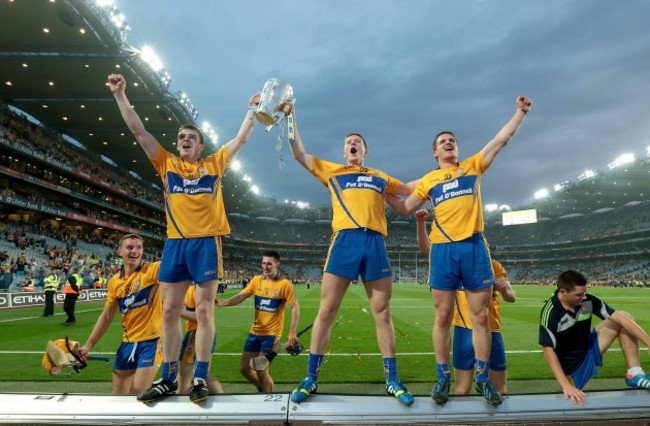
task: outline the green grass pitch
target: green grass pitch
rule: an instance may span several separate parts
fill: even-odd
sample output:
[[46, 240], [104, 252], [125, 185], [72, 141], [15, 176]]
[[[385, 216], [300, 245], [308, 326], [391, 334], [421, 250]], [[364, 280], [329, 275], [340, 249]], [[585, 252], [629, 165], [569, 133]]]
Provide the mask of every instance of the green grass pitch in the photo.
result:
[[[60, 323], [64, 318], [61, 305], [57, 305], [55, 317], [41, 318], [42, 307], [0, 311], [0, 349], [5, 365], [0, 371], [0, 381], [8, 382], [60, 380], [86, 382], [110, 381], [111, 366], [94, 361], [83, 373], [65, 379], [49, 376], [40, 368], [40, 362], [47, 340], [61, 338], [66, 334], [83, 345], [104, 303], [78, 303], [77, 308], [77, 325], [63, 328]], [[377, 348], [374, 327], [363, 285], [352, 284], [347, 292], [333, 329], [328, 354], [321, 370], [320, 381], [326, 383], [382, 383], [384, 379], [381, 357]], [[400, 284], [394, 286], [391, 308], [395, 328], [399, 375], [405, 383], [433, 383], [435, 364], [431, 340], [431, 335], [434, 312], [428, 286]], [[516, 380], [549, 379], [553, 377], [544, 360], [537, 342], [539, 314], [543, 301], [551, 295], [553, 287], [516, 285], [518, 299], [515, 304], [502, 303], [503, 331], [508, 357], [509, 379]], [[251, 298], [239, 306], [216, 309], [217, 345], [211, 371], [221, 381], [227, 383], [241, 383], [246, 380], [239, 374], [239, 355], [253, 317], [253, 307]], [[650, 290], [640, 289], [591, 288], [590, 292], [602, 298], [614, 308], [629, 311], [646, 330], [650, 325], [646, 304]], [[301, 355], [292, 357], [285, 353], [274, 360], [272, 374], [277, 383], [297, 383], [305, 374], [310, 332], [301, 337], [305, 348]], [[301, 311], [299, 329], [312, 322], [316, 314], [320, 295], [320, 286], [296, 285]], [[617, 342], [605, 357], [605, 366], [601, 369], [600, 377], [622, 377], [625, 371], [625, 364]], [[98, 354], [113, 355], [121, 337], [119, 313], [113, 325], [92, 352]], [[642, 346], [641, 362], [649, 369], [647, 349]], [[228, 290], [223, 298], [236, 294], [239, 290]], [[287, 311], [285, 326], [286, 331], [290, 317]]]

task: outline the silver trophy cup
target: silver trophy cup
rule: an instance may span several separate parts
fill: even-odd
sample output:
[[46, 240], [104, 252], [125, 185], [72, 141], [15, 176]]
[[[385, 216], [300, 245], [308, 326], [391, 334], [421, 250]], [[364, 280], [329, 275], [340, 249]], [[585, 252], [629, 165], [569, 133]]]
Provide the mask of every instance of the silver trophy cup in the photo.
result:
[[259, 122], [265, 126], [271, 126], [277, 124], [285, 118], [288, 110], [285, 106], [286, 103], [295, 101], [293, 94], [293, 89], [291, 85], [283, 82], [276, 78], [271, 78], [265, 82], [264, 86], [260, 95], [260, 102], [255, 113], [255, 116]]

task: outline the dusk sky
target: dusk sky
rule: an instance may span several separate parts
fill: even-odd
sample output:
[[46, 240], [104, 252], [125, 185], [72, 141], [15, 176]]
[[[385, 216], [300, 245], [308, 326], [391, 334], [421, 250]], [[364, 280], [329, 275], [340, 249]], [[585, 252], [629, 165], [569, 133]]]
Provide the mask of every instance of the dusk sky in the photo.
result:
[[[484, 203], [508, 204], [514, 208], [530, 203], [536, 190], [567, 180], [575, 181], [585, 169], [603, 169], [624, 151], [643, 157], [650, 143], [650, 2], [645, 0], [608, 1], [548, 0], [541, 2], [522, 1], [414, 0], [404, 1], [366, 0], [289, 1], [115, 0], [131, 28], [127, 43], [138, 48], [149, 43], [157, 52], [172, 78], [171, 91], [185, 91], [199, 111], [198, 121], [209, 120], [224, 144], [234, 136], [246, 111], [247, 100], [272, 76], [288, 82], [294, 87], [299, 128], [307, 152], [330, 161], [342, 162], [343, 137], [350, 131], [360, 131], [370, 145], [366, 165], [378, 168], [403, 181], [417, 179], [437, 166], [431, 152], [432, 137], [441, 130], [452, 130], [458, 138], [462, 159], [480, 150], [515, 112], [515, 98], [523, 93], [535, 103], [518, 134], [497, 158], [484, 177], [482, 186]], [[285, 141], [282, 152], [286, 166], [280, 171], [275, 147], [278, 129], [266, 133], [259, 123], [248, 145], [238, 155], [244, 170], [264, 194], [283, 199], [306, 201], [314, 206], [329, 205], [328, 191], [292, 158]]]

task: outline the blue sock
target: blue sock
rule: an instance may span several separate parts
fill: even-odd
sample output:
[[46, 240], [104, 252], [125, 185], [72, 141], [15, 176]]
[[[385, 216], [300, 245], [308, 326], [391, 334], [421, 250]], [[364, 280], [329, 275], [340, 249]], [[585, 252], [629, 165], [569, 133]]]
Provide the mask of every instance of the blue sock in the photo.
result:
[[177, 377], [178, 369], [178, 361], [164, 361], [162, 367], [161, 378], [170, 382], [175, 382]]
[[194, 376], [194, 378], [200, 378], [204, 380], [208, 379], [207, 378], [209, 365], [209, 361], [195, 361]]
[[482, 383], [487, 381], [489, 376], [489, 362], [480, 360], [475, 358], [475, 375], [477, 383]]
[[451, 377], [450, 368], [448, 363], [445, 363], [441, 364], [437, 363], [436, 366], [436, 372], [438, 380], [439, 381], [450, 381]]
[[397, 380], [397, 374], [396, 357], [390, 358], [383, 358], [383, 365], [387, 383], [393, 382]]
[[324, 358], [324, 354], [319, 355], [311, 354], [310, 352], [308, 362], [308, 370], [307, 375], [312, 378], [316, 380], [318, 377], [319, 372]]

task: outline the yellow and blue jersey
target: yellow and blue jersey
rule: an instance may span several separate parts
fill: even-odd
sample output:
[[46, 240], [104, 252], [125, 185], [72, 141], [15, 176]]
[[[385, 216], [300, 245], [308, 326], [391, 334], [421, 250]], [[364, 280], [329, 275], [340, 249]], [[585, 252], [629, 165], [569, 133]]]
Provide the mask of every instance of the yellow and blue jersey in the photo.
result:
[[385, 236], [387, 235], [387, 225], [385, 211], [385, 197], [389, 194], [395, 194], [401, 182], [389, 176], [382, 171], [366, 167], [339, 164], [330, 162], [313, 157], [313, 166], [311, 172], [316, 178], [328, 188], [331, 196], [333, 212], [332, 227], [334, 233], [344, 229], [367, 228], [378, 232]]
[[281, 337], [284, 325], [284, 313], [287, 302], [292, 304], [296, 302], [295, 292], [292, 284], [284, 276], [278, 276], [277, 279], [265, 279], [260, 275], [252, 278], [249, 283], [243, 291], [245, 294], [254, 296], [255, 312], [254, 320], [249, 332], [252, 334], [262, 336], [274, 336]]
[[[464, 328], [473, 329], [473, 327], [469, 312], [465, 290], [458, 290], [456, 296], [454, 314], [452, 324]], [[493, 289], [492, 298], [489, 305], [488, 314], [489, 328], [491, 332], [501, 332], [501, 303], [498, 291]], [[495, 279], [507, 278], [507, 272], [501, 263], [492, 258], [491, 263], [494, 273]]]
[[[187, 290], [184, 302], [185, 307], [188, 311], [192, 312], [196, 312], [196, 303], [194, 297], [195, 293], [196, 285], [190, 285]], [[185, 321], [185, 328], [186, 332], [195, 331], [198, 327], [198, 322], [187, 319]]]
[[193, 238], [216, 236], [229, 234], [230, 230], [225, 211], [222, 193], [221, 180], [230, 161], [230, 155], [225, 147], [220, 148], [217, 152], [193, 163], [187, 163], [161, 147], [151, 162], [161, 178], [164, 186], [164, 197], [167, 221], [167, 235], [170, 239]]
[[142, 264], [130, 276], [123, 276], [123, 269], [114, 275], [109, 281], [106, 301], [106, 305], [117, 306], [122, 316], [123, 342], [139, 342], [160, 337], [162, 326], [162, 300], [159, 283], [157, 278], [160, 262]]
[[413, 194], [424, 200], [429, 199], [433, 205], [434, 217], [429, 238], [431, 244], [438, 244], [465, 240], [475, 233], [484, 231], [484, 226], [480, 188], [481, 176], [488, 168], [481, 153], [477, 153], [452, 167], [434, 170], [425, 175], [420, 181]]

